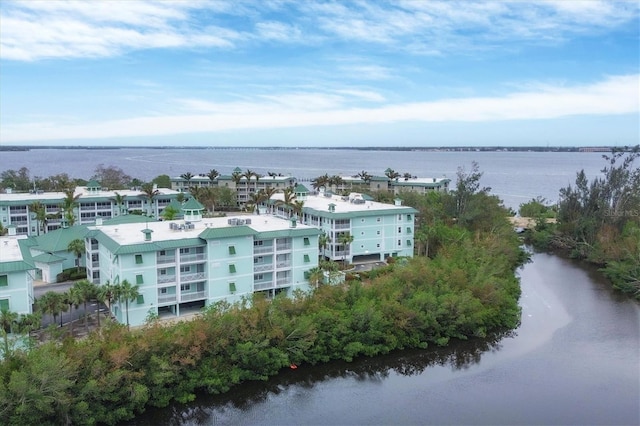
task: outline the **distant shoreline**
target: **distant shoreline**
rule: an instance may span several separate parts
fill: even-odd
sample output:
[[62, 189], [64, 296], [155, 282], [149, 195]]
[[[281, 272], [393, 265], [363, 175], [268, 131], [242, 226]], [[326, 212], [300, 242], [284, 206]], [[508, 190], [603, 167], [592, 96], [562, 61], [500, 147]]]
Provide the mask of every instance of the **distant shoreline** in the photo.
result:
[[415, 151], [438, 152], [532, 152], [610, 152], [614, 149], [623, 150], [630, 150], [630, 147], [623, 147], [603, 146], [599, 147], [585, 146], [552, 147], [534, 146], [517, 147], [511, 146], [452, 146], [430, 147], [395, 147], [383, 146], [361, 147], [346, 146], [338, 147], [290, 147], [284, 146], [248, 147], [226, 146], [214, 147], [192, 146], [96, 146], [64, 145], [60, 146], [36, 145], [26, 146], [0, 146], [0, 151], [25, 151], [45, 149], [94, 150], [146, 149], [156, 149], [160, 150], [169, 149], [202, 150], [346, 150], [389, 151]]

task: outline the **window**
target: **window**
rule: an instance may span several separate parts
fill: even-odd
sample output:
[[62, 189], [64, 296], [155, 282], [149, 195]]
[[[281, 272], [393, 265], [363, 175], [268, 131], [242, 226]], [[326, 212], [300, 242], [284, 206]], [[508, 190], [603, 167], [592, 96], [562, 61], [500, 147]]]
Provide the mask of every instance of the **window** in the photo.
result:
[[398, 240], [397, 245], [400, 246], [401, 246], [401, 240]]
[[144, 304], [144, 296], [142, 295], [138, 295], [137, 298], [137, 304]]
[[143, 284], [143, 275], [139, 274], [137, 275], [136, 276], [136, 284]]
[[141, 254], [136, 254], [135, 257], [135, 263], [137, 264], [141, 264], [143, 263], [143, 259]]
[[402, 232], [402, 228], [400, 227], [398, 227], [398, 233], [401, 233]]
[[236, 292], [236, 284], [234, 282], [230, 282], [232, 283], [229, 283], [229, 291], [232, 293]]
[[379, 229], [377, 232], [377, 235], [381, 235], [381, 231]]
[[304, 262], [310, 262], [310, 258], [308, 254], [304, 254]]
[[0, 286], [8, 286], [8, 276], [6, 275], [0, 275]]
[[406, 233], [409, 234], [411, 234], [411, 228], [409, 227], [406, 228]]
[[381, 222], [381, 218], [379, 216], [376, 220], [377, 222]]
[[379, 243], [375, 245], [377, 246], [375, 247], [380, 248], [380, 244]]
[[304, 237], [304, 245], [306, 246], [310, 245], [310, 241], [308, 237]]
[[310, 278], [310, 274], [309, 271], [305, 271], [304, 274], [304, 278], [308, 280]]
[[402, 216], [400, 213], [398, 216], [398, 220], [401, 221], [402, 220]]
[[230, 264], [229, 267], [229, 272], [232, 273], [236, 273], [236, 268], [235, 264]]
[[408, 213], [406, 218], [409, 222], [412, 218], [410, 214], [409, 214]]
[[2, 310], [9, 311], [9, 299], [0, 299], [0, 310]]
[[161, 250], [160, 252], [159, 250], [159, 254], [160, 256], [164, 256], [166, 255], [166, 251], [165, 250]]
[[407, 246], [410, 247], [412, 245], [411, 240], [407, 240], [406, 243]]
[[164, 288], [160, 289], [160, 294], [166, 294], [167, 292], [167, 288]]
[[263, 256], [258, 256], [254, 258], [254, 264], [264, 263], [263, 262]]
[[181, 291], [190, 291], [190, 288], [191, 284], [182, 284], [180, 288]]
[[230, 255], [235, 255], [236, 253], [236, 251], [235, 246], [229, 246], [228, 249]]

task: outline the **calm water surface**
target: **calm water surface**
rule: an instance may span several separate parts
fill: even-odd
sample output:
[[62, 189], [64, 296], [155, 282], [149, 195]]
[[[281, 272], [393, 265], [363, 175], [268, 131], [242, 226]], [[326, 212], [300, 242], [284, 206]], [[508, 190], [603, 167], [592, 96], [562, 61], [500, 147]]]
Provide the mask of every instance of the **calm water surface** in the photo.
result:
[[43, 149], [24, 152], [0, 152], [0, 172], [9, 169], [29, 168], [32, 176], [48, 176], [60, 173], [67, 173], [73, 177], [89, 179], [99, 164], [118, 166], [131, 176], [148, 181], [163, 173], [174, 177], [187, 172], [195, 174], [215, 169], [224, 174], [230, 174], [235, 167], [252, 170], [266, 175], [269, 171], [295, 176], [300, 179], [310, 179], [327, 173], [331, 175], [337, 174], [352, 175], [364, 170], [373, 175], [383, 175], [386, 168], [391, 168], [403, 174], [407, 172], [422, 177], [450, 177], [454, 182], [458, 166], [470, 168], [472, 161], [477, 161], [484, 174], [481, 184], [492, 188], [492, 193], [501, 197], [506, 206], [516, 209], [520, 204], [540, 195], [554, 203], [557, 199], [558, 190], [575, 181], [576, 172], [583, 169], [589, 178], [599, 175], [604, 163], [599, 153], [509, 152], [433, 152], [411, 151], [323, 150], [194, 149], [161, 149], [133, 148], [127, 149], [87, 150], [79, 149]]
[[545, 254], [534, 254], [532, 262], [521, 270], [522, 291], [522, 325], [514, 332], [471, 342], [463, 342], [444, 349], [402, 352], [383, 357], [311, 367], [303, 366], [264, 383], [245, 384], [222, 396], [201, 396], [195, 403], [148, 411], [132, 425], [312, 425], [358, 425], [362, 424], [399, 425], [443, 424], [504, 425], [538, 424], [551, 425], [640, 425], [640, 310], [637, 303], [614, 293], [597, 276], [567, 260]]

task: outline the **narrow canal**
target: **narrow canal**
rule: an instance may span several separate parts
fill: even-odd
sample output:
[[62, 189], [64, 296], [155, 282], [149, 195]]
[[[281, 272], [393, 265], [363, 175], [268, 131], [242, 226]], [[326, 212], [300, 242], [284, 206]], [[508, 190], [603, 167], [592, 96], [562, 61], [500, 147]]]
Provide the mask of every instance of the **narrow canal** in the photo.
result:
[[640, 309], [638, 303], [613, 292], [597, 274], [559, 257], [546, 254], [533, 254], [533, 261], [520, 270], [522, 290], [522, 325], [513, 332], [476, 341], [459, 343], [445, 349], [403, 352], [373, 359], [363, 359], [353, 363], [334, 363], [289, 371], [265, 383], [246, 384], [225, 395], [201, 397], [189, 405], [176, 404], [163, 410], [150, 410], [135, 422], [139, 425], [210, 425], [217, 424], [268, 425], [443, 424], [497, 425], [501, 424], [588, 425], [603, 424], [640, 425]]

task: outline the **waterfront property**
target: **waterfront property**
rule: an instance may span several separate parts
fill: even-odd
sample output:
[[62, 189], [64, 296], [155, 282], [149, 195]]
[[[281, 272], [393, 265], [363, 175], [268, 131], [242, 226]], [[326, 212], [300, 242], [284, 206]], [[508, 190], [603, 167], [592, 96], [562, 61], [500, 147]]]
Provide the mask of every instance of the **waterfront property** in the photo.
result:
[[[202, 219], [201, 206], [185, 213], [185, 220], [128, 224], [91, 226], [86, 237], [87, 257], [93, 260], [88, 263], [88, 273], [92, 276], [99, 271], [99, 285], [118, 284], [126, 280], [139, 288], [139, 295], [129, 303], [129, 320], [132, 325], [142, 324], [149, 314], [157, 314], [162, 318], [182, 316], [197, 312], [204, 307], [219, 301], [234, 302], [259, 291], [269, 297], [282, 293], [290, 295], [296, 290], [309, 290], [308, 271], [318, 266], [318, 229], [273, 216], [246, 216]], [[112, 313], [121, 322], [125, 321], [125, 302], [111, 304]]]
[[[136, 189], [114, 191], [103, 188], [95, 181], [90, 181], [86, 187], [77, 187], [73, 193], [33, 191], [29, 193], [10, 193], [0, 194], [0, 221], [4, 227], [15, 225], [17, 235], [39, 235], [74, 223], [79, 224], [94, 224], [97, 218], [108, 219], [127, 214], [143, 214], [151, 217], [158, 218], [167, 206], [178, 197], [180, 192], [164, 188], [155, 188], [157, 192], [152, 197], [140, 190]], [[68, 216], [63, 207], [66, 201], [69, 205]]]
[[15, 229], [10, 229], [9, 235], [0, 237], [0, 310], [8, 310], [20, 314], [32, 314], [33, 294], [33, 279], [34, 267], [28, 247], [28, 240], [26, 236], [20, 236], [15, 234]]
[[[330, 260], [353, 262], [358, 261], [383, 261], [389, 257], [406, 256], [413, 257], [415, 209], [402, 205], [400, 199], [396, 199], [395, 204], [387, 204], [373, 201], [358, 193], [352, 193], [345, 197], [322, 191], [316, 195], [311, 195], [304, 185], [297, 185], [295, 192], [295, 200], [300, 203], [301, 211], [296, 213], [293, 206], [284, 202], [284, 196], [280, 193], [274, 195], [263, 207], [282, 217], [295, 216], [299, 222], [319, 229], [324, 233], [326, 245], [321, 248], [321, 255]], [[352, 236], [351, 241], [344, 236]]]

